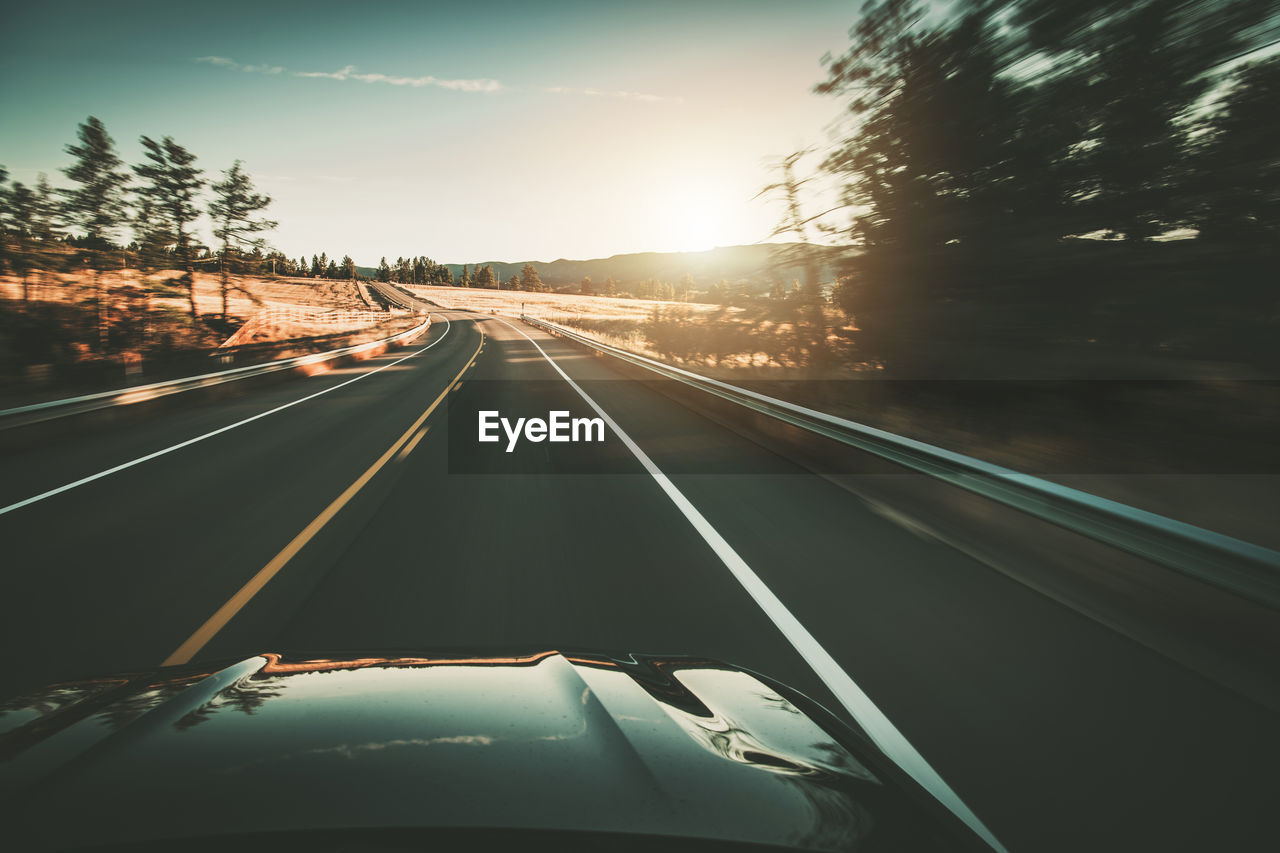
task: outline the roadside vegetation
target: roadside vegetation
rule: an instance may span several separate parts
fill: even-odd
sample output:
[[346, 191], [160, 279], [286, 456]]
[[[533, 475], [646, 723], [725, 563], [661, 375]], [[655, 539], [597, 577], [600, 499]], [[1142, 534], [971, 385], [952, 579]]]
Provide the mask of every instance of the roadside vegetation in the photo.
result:
[[[265, 236], [277, 226], [265, 215], [271, 204], [238, 160], [215, 176], [205, 175], [194, 154], [170, 137], [141, 137], [142, 162], [127, 167], [101, 120], [91, 116], [77, 128], [76, 140], [64, 148], [70, 162], [62, 171], [65, 182], [57, 187], [41, 174], [34, 187], [7, 180], [7, 172], [0, 166], [0, 391], [11, 393], [52, 383], [95, 381], [113, 384], [194, 353], [214, 351], [253, 317], [253, 334], [238, 336], [235, 342], [325, 335], [374, 323], [386, 308], [360, 286], [352, 258], [333, 261], [326, 254], [294, 260], [269, 247]], [[213, 245], [200, 243], [200, 224], [207, 223]]]

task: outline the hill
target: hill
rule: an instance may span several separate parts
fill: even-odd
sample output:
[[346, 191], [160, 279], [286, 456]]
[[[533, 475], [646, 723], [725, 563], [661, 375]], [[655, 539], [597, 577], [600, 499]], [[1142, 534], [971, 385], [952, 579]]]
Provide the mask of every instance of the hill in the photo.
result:
[[[752, 285], [765, 289], [777, 278], [787, 283], [804, 275], [797, 264], [779, 260], [801, 244], [785, 244], [763, 244], [723, 247], [701, 252], [647, 253], [618, 254], [607, 258], [584, 260], [559, 259], [551, 262], [532, 262], [543, 282], [553, 287], [576, 285], [587, 275], [597, 284], [611, 277], [622, 286], [650, 279], [676, 283], [686, 274], [691, 275], [698, 289], [705, 289], [722, 278], [732, 283]], [[505, 281], [513, 275], [518, 275], [526, 262], [483, 261], [466, 265], [472, 270], [490, 263], [500, 280]], [[834, 277], [835, 248], [817, 246], [824, 260], [819, 277], [825, 282]], [[461, 273], [464, 264], [446, 264], [456, 277]]]

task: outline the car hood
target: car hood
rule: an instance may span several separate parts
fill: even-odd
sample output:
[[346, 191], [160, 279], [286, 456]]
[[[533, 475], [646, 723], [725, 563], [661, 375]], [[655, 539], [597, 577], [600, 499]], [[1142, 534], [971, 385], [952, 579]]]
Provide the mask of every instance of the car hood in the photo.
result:
[[969, 849], [970, 839], [893, 773], [882, 756], [784, 687], [723, 663], [696, 659], [570, 654], [550, 651], [506, 656], [287, 657], [266, 653], [216, 669], [176, 669], [59, 685], [5, 706], [0, 724], [0, 796], [14, 809], [8, 825], [24, 828], [33, 844], [54, 848], [296, 831], [444, 827], [622, 833], [747, 842], [817, 850], [900, 849]]

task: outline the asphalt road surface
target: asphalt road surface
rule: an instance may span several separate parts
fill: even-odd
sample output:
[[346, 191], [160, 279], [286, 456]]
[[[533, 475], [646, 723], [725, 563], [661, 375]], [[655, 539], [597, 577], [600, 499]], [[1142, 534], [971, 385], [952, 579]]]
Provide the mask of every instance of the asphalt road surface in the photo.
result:
[[[51, 681], [178, 662], [274, 651], [592, 649], [710, 656], [766, 673], [842, 712], [829, 677], [809, 664], [764, 607], [770, 594], [894, 723], [1012, 851], [1272, 850], [1280, 833], [1280, 727], [1277, 714], [867, 505], [844, 488], [622, 372], [618, 365], [520, 323], [446, 310], [415, 345], [342, 369], [174, 407], [1, 456], [0, 508], [45, 496], [1, 513], [5, 634], [0, 694], [11, 695]], [[490, 409], [505, 417], [596, 416], [584, 392], [616, 423], [599, 443], [478, 442], [474, 413]], [[766, 590], [748, 590], [725, 556], [727, 546]]]

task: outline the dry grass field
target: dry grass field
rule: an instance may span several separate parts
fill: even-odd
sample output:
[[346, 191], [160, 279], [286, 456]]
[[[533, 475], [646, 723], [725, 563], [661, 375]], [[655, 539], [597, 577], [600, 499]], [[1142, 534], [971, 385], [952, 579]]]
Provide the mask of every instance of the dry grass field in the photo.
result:
[[652, 315], [655, 309], [682, 307], [694, 313], [710, 314], [722, 309], [719, 305], [703, 303], [647, 300], [548, 292], [544, 293], [452, 287], [422, 286], [406, 286], [411, 292], [447, 308], [471, 309], [517, 317], [522, 312], [529, 316], [550, 320], [554, 316], [595, 320], [632, 319], [642, 321]]
[[521, 314], [570, 327], [604, 342], [658, 359], [662, 355], [649, 346], [642, 327], [656, 312], [677, 311], [691, 320], [733, 322], [743, 313], [741, 309], [706, 303], [646, 300], [549, 292], [545, 293], [434, 286], [407, 286], [408, 290], [445, 308], [465, 309], [514, 317]]
[[[569, 327], [596, 339], [653, 358], [695, 369], [709, 376], [727, 379], [790, 379], [801, 375], [813, 378], [796, 347], [802, 337], [793, 311], [774, 311], [760, 305], [730, 306], [708, 303], [649, 300], [556, 293], [538, 293], [467, 288], [411, 286], [411, 291], [446, 308], [468, 309], [508, 316], [526, 315]], [[834, 308], [827, 308], [828, 344], [834, 351], [844, 347], [840, 334], [849, 324]], [[842, 378], [865, 374], [867, 366], [841, 358], [830, 363], [823, 378]], [[672, 346], [674, 336], [682, 343]]]
[[[368, 301], [355, 282], [289, 278], [264, 278], [248, 276], [232, 276], [227, 312], [232, 319], [245, 322], [270, 309], [305, 313], [331, 310], [366, 311], [379, 308]], [[152, 309], [166, 309], [181, 314], [189, 312], [188, 296], [179, 270], [167, 270], [150, 273], [127, 269], [101, 273], [96, 284], [91, 274], [86, 272], [66, 273], [34, 272], [27, 279], [24, 297], [35, 303], [80, 303], [95, 297], [95, 287], [101, 287], [110, 297], [148, 291]], [[222, 312], [221, 279], [216, 273], [195, 273], [195, 299], [197, 312], [202, 315], [218, 315]], [[332, 324], [309, 323], [304, 316], [269, 324], [276, 337], [298, 337], [331, 333], [335, 330]], [[15, 276], [2, 276], [0, 280], [0, 299], [19, 301], [24, 298], [23, 282]]]

